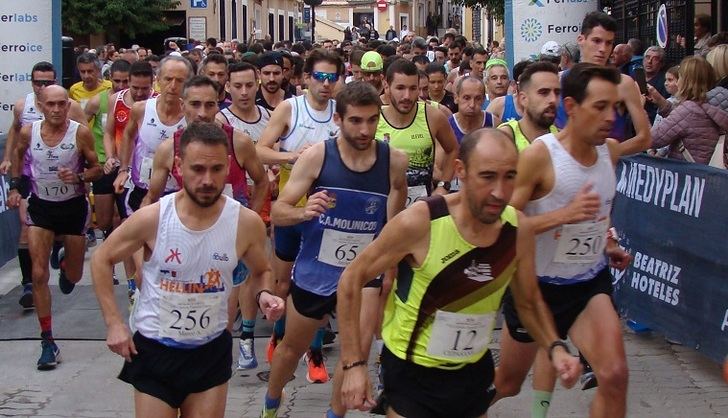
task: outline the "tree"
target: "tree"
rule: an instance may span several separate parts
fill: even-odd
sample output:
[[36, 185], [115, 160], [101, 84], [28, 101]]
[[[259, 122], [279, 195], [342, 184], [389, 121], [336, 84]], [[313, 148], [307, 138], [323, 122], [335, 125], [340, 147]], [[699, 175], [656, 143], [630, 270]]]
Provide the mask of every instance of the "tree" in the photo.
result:
[[177, 0], [62, 0], [62, 17], [64, 29], [71, 33], [82, 35], [122, 31], [132, 38], [139, 34], [149, 33], [167, 29], [168, 25], [163, 21], [163, 11], [175, 9], [181, 2]]
[[504, 14], [505, 10], [504, 6], [505, 4], [505, 0], [451, 0], [451, 3], [454, 4], [472, 8], [479, 7], [487, 8], [486, 9], [495, 19], [502, 22], [504, 18]]

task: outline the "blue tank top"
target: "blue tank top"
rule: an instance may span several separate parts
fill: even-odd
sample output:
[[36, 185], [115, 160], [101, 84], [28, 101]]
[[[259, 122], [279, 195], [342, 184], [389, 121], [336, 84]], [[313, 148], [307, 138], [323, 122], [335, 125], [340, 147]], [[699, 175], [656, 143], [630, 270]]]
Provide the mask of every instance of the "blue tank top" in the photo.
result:
[[355, 172], [348, 168], [342, 160], [337, 145], [338, 139], [325, 141], [325, 155], [320, 174], [311, 187], [311, 194], [323, 190], [327, 191], [332, 200], [326, 213], [302, 224], [303, 228], [301, 249], [294, 265], [292, 276], [293, 280], [299, 288], [321, 296], [328, 296], [336, 292], [339, 278], [345, 267], [379, 234], [385, 223], [387, 214], [387, 202], [390, 186], [389, 174], [390, 164], [389, 145], [381, 141], [376, 141], [376, 161], [370, 169], [364, 172]]
[[517, 111], [514, 99], [512, 95], [509, 94], [505, 96], [504, 103], [504, 108], [502, 118], [502, 122], [507, 122], [511, 120], [515, 120], [517, 121], [521, 119], [521, 115]]
[[[458, 144], [462, 142], [463, 137], [466, 135], [461, 129], [454, 115], [448, 117], [448, 121], [456, 137]], [[481, 128], [493, 127], [493, 123], [492, 114], [489, 112], [484, 112], [483, 122]]]

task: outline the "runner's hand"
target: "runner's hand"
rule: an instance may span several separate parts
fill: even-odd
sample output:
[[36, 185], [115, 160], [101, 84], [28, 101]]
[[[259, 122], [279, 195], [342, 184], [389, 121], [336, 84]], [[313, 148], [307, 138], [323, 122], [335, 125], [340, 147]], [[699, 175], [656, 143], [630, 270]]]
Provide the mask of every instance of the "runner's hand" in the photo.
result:
[[67, 184], [75, 184], [79, 183], [78, 173], [68, 168], [64, 167], [60, 167], [58, 171], [58, 178], [62, 181]]
[[126, 183], [128, 176], [129, 175], [127, 171], [119, 171], [119, 172], [116, 178], [113, 183], [114, 191], [117, 195], [123, 193], [124, 189], [124, 184]]
[[119, 161], [115, 158], [108, 158], [105, 163], [103, 167], [104, 174], [108, 175], [109, 173], [113, 172], [114, 168], [119, 165]]
[[328, 195], [326, 189], [315, 193], [309, 197], [304, 208], [304, 212], [303, 216], [305, 222], [325, 213], [328, 210], [331, 199]]
[[568, 389], [574, 386], [582, 373], [582, 366], [578, 357], [572, 355], [565, 350], [561, 349], [555, 349], [552, 355], [552, 364], [563, 387]]
[[342, 371], [344, 376], [341, 391], [341, 403], [348, 409], [357, 409], [361, 411], [368, 411], [377, 404], [373, 396], [367, 367], [359, 366], [348, 370]]
[[19, 207], [21, 202], [22, 198], [19, 192], [15, 189], [11, 189], [9, 192], [8, 197], [7, 204], [10, 209]]
[[609, 266], [619, 270], [623, 270], [631, 263], [632, 257], [629, 253], [617, 245], [615, 244], [613, 247], [607, 246], [606, 253], [609, 259]]
[[268, 320], [273, 321], [280, 319], [283, 315], [285, 311], [285, 303], [283, 299], [270, 293], [266, 291], [266, 292], [261, 293], [259, 300], [259, 306], [261, 310]]
[[11, 167], [12, 166], [12, 162], [8, 160], [5, 160], [0, 163], [0, 175], [4, 175], [7, 174]]
[[138, 354], [129, 330], [125, 324], [121, 323], [110, 325], [107, 332], [107, 345], [111, 351], [123, 357], [128, 362], [132, 362], [132, 355]]
[[599, 194], [593, 191], [592, 190], [592, 183], [586, 183], [577, 194], [572, 201], [566, 208], [566, 223], [571, 223], [587, 221], [596, 219], [601, 204]]

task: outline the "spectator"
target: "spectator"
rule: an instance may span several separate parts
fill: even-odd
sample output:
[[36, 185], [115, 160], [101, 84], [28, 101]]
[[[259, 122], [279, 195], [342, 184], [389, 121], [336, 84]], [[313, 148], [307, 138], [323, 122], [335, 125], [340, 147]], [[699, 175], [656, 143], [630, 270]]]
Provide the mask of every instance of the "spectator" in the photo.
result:
[[689, 56], [682, 61], [679, 68], [678, 91], [679, 103], [665, 119], [651, 129], [652, 143], [653, 148], [670, 146], [669, 157], [674, 159], [687, 160], [702, 164], [709, 164], [721, 132], [728, 130], [728, 113], [706, 102], [708, 91], [715, 85], [715, 74], [713, 69], [705, 59], [699, 56]]
[[[648, 99], [660, 110], [672, 107], [678, 103], [678, 100], [676, 95], [678, 90], [679, 66], [674, 66], [666, 71], [664, 85], [665, 91], [671, 96], [667, 98], [652, 86], [648, 86], [648, 90], [649, 94]], [[653, 126], [656, 125], [664, 118], [658, 114], [654, 121]]]
[[390, 41], [397, 37], [397, 34], [392, 25], [391, 24], [385, 35], [385, 39], [388, 41]]
[[561, 56], [561, 60], [559, 66], [561, 71], [569, 70], [575, 64], [579, 62], [580, 54], [579, 50], [578, 45], [572, 42], [568, 42], [563, 45], [561, 49], [562, 53]]
[[[665, 72], [662, 70], [663, 66], [665, 52], [664, 49], [658, 46], [650, 46], [645, 53], [643, 60], [645, 76], [648, 84], [654, 88], [664, 97], [669, 97], [669, 94], [665, 87]], [[645, 107], [651, 124], [654, 123], [655, 117], [657, 113], [657, 106], [651, 102], [646, 102]]]
[[614, 47], [610, 60], [611, 64], [621, 71], [622, 73], [627, 74], [628, 69], [627, 64], [631, 61], [633, 53], [632, 48], [627, 44], [619, 44]]
[[703, 14], [699, 14], [695, 16], [694, 25], [694, 55], [706, 55], [708, 51], [708, 43], [711, 37], [711, 19], [709, 15]]
[[628, 40], [628, 44], [632, 50], [632, 57], [628, 63], [626, 64], [624, 73], [634, 78], [634, 73], [637, 68], [643, 67], [643, 58], [644, 48], [642, 43], [638, 38], [632, 38]]
[[716, 47], [708, 53], [706, 59], [713, 69], [715, 73], [717, 82], [715, 87], [708, 92], [707, 97], [710, 104], [717, 106], [728, 112], [728, 45], [724, 44]]

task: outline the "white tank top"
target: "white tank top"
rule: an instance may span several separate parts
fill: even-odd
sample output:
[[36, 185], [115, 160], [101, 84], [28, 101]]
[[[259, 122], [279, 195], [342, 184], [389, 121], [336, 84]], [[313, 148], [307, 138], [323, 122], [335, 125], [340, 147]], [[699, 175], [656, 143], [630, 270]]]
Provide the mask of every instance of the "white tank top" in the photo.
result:
[[308, 103], [306, 99], [307, 94], [287, 99], [291, 105], [291, 117], [289, 123], [289, 133], [280, 139], [280, 151], [295, 152], [307, 145], [312, 145], [328, 139], [333, 139], [338, 136], [339, 128], [334, 122], [333, 117], [335, 106], [335, 100], [330, 99], [327, 108], [322, 111], [315, 110]]
[[20, 120], [21, 127], [32, 123], [38, 121], [44, 120], [44, 115], [37, 106], [35, 93], [31, 92], [26, 96], [23, 110], [21, 115]]
[[[184, 116], [178, 121], [171, 125], [166, 125], [161, 122], [156, 109], [157, 98], [151, 98], [146, 101], [143, 121], [139, 129], [135, 144], [132, 161], [131, 178], [134, 186], [144, 189], [148, 189], [152, 171], [154, 154], [158, 146], [166, 139], [172, 137], [174, 133], [178, 130], [186, 127], [186, 121]], [[169, 176], [165, 189], [165, 193], [181, 189], [173, 177]]]
[[140, 334], [169, 346], [187, 348], [202, 345], [217, 337], [226, 329], [228, 320], [227, 305], [228, 297], [233, 288], [233, 272], [238, 262], [236, 245], [238, 220], [241, 206], [238, 202], [223, 195], [219, 198], [225, 199], [225, 205], [216, 222], [206, 230], [195, 231], [183, 226], [176, 210], [175, 200], [178, 192], [160, 198], [159, 218], [155, 244], [150, 259], [143, 264], [143, 279], [139, 299], [135, 304], [134, 323]]
[[41, 126], [44, 121], [37, 121], [32, 123], [29, 153], [30, 159], [29, 163], [32, 192], [39, 198], [46, 201], [61, 202], [86, 194], [83, 183], [75, 184], [67, 184], [58, 177], [58, 172], [61, 167], [69, 168], [73, 172], [78, 173], [82, 172], [83, 155], [77, 151], [76, 136], [79, 124], [74, 121], [69, 121], [69, 125], [63, 138], [56, 146], [50, 147], [44, 142], [41, 136]]
[[596, 221], [563, 225], [536, 235], [536, 272], [541, 282], [556, 284], [569, 284], [591, 280], [596, 274], [607, 266], [607, 260], [604, 251], [607, 231], [610, 225], [609, 217], [615, 192], [616, 178], [607, 144], [597, 146], [597, 161], [592, 166], [586, 167], [574, 159], [552, 133], [536, 138], [545, 144], [550, 154], [555, 178], [554, 187], [546, 196], [529, 202], [524, 209], [524, 213], [529, 216], [537, 215], [553, 211], [567, 206], [587, 182], [592, 184], [592, 190], [600, 196], [601, 203]]
[[228, 122], [228, 124], [236, 130], [243, 132], [249, 136], [250, 136], [254, 143], [257, 143], [260, 139], [265, 128], [268, 124], [270, 119], [270, 112], [260, 105], [256, 105], [260, 115], [257, 121], [249, 122], [239, 118], [232, 112], [230, 107], [223, 109], [220, 111]]

